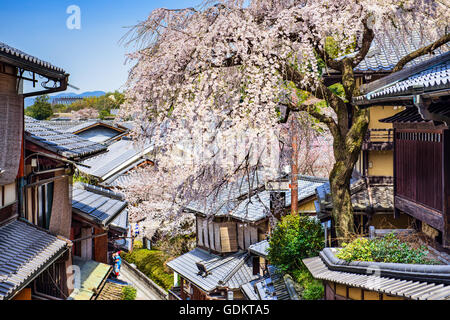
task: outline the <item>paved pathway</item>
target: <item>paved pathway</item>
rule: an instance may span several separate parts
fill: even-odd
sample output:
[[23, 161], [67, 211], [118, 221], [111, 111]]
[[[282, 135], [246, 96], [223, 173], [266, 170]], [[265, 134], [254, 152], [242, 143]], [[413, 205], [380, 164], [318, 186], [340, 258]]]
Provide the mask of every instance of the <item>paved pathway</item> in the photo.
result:
[[118, 279], [126, 282], [130, 284], [136, 288], [137, 289], [137, 293], [136, 300], [160, 300], [159, 296], [147, 285], [146, 284], [141, 282], [141, 280], [136, 277], [124, 267], [123, 263], [122, 265], [119, 277]]

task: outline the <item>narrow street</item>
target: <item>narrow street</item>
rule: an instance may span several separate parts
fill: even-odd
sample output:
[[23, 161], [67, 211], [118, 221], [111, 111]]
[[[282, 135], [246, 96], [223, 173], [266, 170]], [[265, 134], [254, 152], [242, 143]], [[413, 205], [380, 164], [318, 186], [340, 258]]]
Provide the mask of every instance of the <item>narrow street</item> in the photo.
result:
[[127, 268], [122, 265], [122, 267], [120, 271], [120, 275], [118, 279], [128, 283], [137, 289], [137, 293], [136, 300], [159, 300], [159, 296], [147, 285], [140, 280], [127, 270]]

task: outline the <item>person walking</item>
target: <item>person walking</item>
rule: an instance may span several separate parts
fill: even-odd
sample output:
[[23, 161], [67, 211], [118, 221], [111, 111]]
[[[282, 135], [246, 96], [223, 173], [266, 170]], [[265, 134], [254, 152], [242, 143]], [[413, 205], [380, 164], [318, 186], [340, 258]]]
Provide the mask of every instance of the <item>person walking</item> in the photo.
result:
[[114, 268], [114, 272], [116, 277], [120, 277], [119, 276], [121, 265], [122, 260], [120, 256], [121, 251], [117, 251], [119, 252], [113, 254]]

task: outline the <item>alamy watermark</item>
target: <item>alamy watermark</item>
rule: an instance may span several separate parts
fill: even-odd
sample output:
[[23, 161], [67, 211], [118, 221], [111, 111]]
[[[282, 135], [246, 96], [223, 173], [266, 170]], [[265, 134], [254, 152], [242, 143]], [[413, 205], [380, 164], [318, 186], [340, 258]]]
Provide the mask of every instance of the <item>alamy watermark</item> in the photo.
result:
[[80, 30], [81, 28], [81, 10], [79, 6], [75, 5], [71, 5], [67, 7], [66, 12], [66, 13], [70, 15], [67, 19], [66, 21], [66, 25], [69, 30]]

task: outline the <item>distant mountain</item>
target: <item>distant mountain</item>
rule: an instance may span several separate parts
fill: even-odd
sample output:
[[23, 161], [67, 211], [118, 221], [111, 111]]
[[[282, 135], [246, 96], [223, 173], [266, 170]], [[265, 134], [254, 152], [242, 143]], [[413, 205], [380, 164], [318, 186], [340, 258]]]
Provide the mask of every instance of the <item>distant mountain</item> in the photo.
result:
[[[87, 97], [95, 97], [104, 95], [106, 93], [103, 91], [88, 91], [90, 92], [85, 92], [78, 94], [71, 92], [64, 93], [66, 92], [64, 92], [53, 95], [50, 95], [50, 102], [51, 102], [53, 98], [64, 97], [82, 97], [80, 98]], [[36, 98], [37, 97], [32, 97], [28, 98], [25, 98], [25, 108], [33, 104]]]

